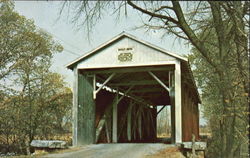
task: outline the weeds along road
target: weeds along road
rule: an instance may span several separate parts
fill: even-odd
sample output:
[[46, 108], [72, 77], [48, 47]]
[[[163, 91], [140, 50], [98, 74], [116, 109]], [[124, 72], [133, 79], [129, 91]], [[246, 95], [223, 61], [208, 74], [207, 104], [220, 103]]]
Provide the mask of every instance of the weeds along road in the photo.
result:
[[119, 144], [100, 144], [90, 145], [83, 147], [76, 151], [72, 151], [63, 153], [51, 154], [43, 156], [43, 157], [52, 158], [142, 158], [148, 155], [151, 155], [169, 147], [173, 147], [175, 145], [171, 145], [156, 143], [138, 143], [134, 144], [130, 143], [123, 143]]

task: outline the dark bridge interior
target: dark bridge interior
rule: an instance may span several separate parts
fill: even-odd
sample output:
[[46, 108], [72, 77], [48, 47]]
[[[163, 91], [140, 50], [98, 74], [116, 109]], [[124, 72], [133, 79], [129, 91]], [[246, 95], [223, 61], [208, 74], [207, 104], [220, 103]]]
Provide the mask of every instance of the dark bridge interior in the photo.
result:
[[95, 120], [96, 134], [96, 143], [107, 143], [112, 142], [112, 131], [116, 128], [112, 126], [114, 120], [112, 116], [114, 104], [117, 104], [117, 142], [157, 142], [156, 133], [157, 105], [171, 105], [171, 100], [168, 92], [151, 74], [157, 77], [162, 83], [168, 87], [171, 87], [169, 80], [171, 79], [170, 73], [174, 70], [174, 65], [170, 65], [166, 66], [157, 66], [129, 68], [121, 69], [117, 68], [109, 69], [87, 70], [81, 71], [82, 74], [95, 75], [97, 86], [104, 82], [111, 76], [113, 77], [106, 83], [104, 88], [97, 93], [96, 98], [96, 116]]

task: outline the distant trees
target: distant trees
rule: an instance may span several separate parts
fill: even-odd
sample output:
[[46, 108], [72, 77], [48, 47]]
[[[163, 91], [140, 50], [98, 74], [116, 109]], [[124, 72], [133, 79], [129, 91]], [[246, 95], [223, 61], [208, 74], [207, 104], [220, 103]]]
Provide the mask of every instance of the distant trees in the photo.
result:
[[[170, 137], [171, 133], [170, 118], [170, 109], [169, 107], [165, 107], [157, 116], [157, 135], [159, 136]], [[161, 105], [160, 108], [162, 108]], [[159, 112], [159, 109], [158, 110]]]
[[30, 153], [30, 142], [36, 138], [48, 138], [50, 135], [62, 133], [70, 129], [65, 128], [64, 124], [70, 122], [71, 114], [71, 107], [72, 93], [63, 80], [62, 76], [56, 73], [50, 72], [51, 60], [54, 53], [62, 52], [63, 48], [61, 45], [53, 41], [52, 37], [41, 30], [37, 29], [33, 22], [20, 15], [14, 11], [14, 4], [10, 1], [1, 0], [0, 3], [0, 73], [0, 150], [21, 152], [22, 153]]

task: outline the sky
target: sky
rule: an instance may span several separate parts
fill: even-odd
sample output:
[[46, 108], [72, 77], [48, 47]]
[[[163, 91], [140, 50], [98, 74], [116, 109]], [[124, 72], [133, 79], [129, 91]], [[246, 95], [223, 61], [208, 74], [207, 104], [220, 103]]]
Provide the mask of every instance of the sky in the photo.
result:
[[59, 12], [63, 2], [59, 1], [54, 2], [52, 1], [15, 1], [15, 10], [20, 14], [24, 16], [29, 19], [33, 19], [36, 26], [37, 26], [45, 30], [53, 36], [55, 40], [59, 42], [64, 48], [64, 52], [54, 55], [51, 70], [59, 73], [64, 76], [66, 81], [70, 87], [72, 87], [73, 79], [73, 75], [72, 71], [67, 69], [65, 66], [72, 61], [80, 56], [81, 56], [109, 40], [123, 31], [125, 31], [139, 38], [139, 39], [143, 39], [149, 42], [165, 49], [171, 52], [181, 54], [186, 54], [190, 52], [190, 48], [177, 40], [172, 36], [166, 37], [162, 40], [161, 37], [162, 33], [158, 31], [154, 31], [148, 32], [144, 29], [136, 30], [132, 28], [142, 25], [141, 19], [138, 13], [134, 9], [128, 8], [128, 16], [120, 19], [117, 22], [115, 16], [109, 15], [103, 17], [94, 28], [92, 33], [90, 37], [92, 41], [89, 41], [87, 37], [87, 33], [82, 29], [76, 26], [70, 21], [73, 16], [68, 14], [66, 8], [58, 21]]

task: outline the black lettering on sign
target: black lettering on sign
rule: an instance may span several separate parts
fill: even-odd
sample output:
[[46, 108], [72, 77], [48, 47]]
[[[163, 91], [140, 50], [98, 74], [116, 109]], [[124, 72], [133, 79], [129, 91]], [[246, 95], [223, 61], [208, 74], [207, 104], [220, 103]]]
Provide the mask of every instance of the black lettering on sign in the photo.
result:
[[118, 60], [122, 62], [131, 61], [132, 61], [133, 55], [132, 53], [120, 53], [118, 56]]

